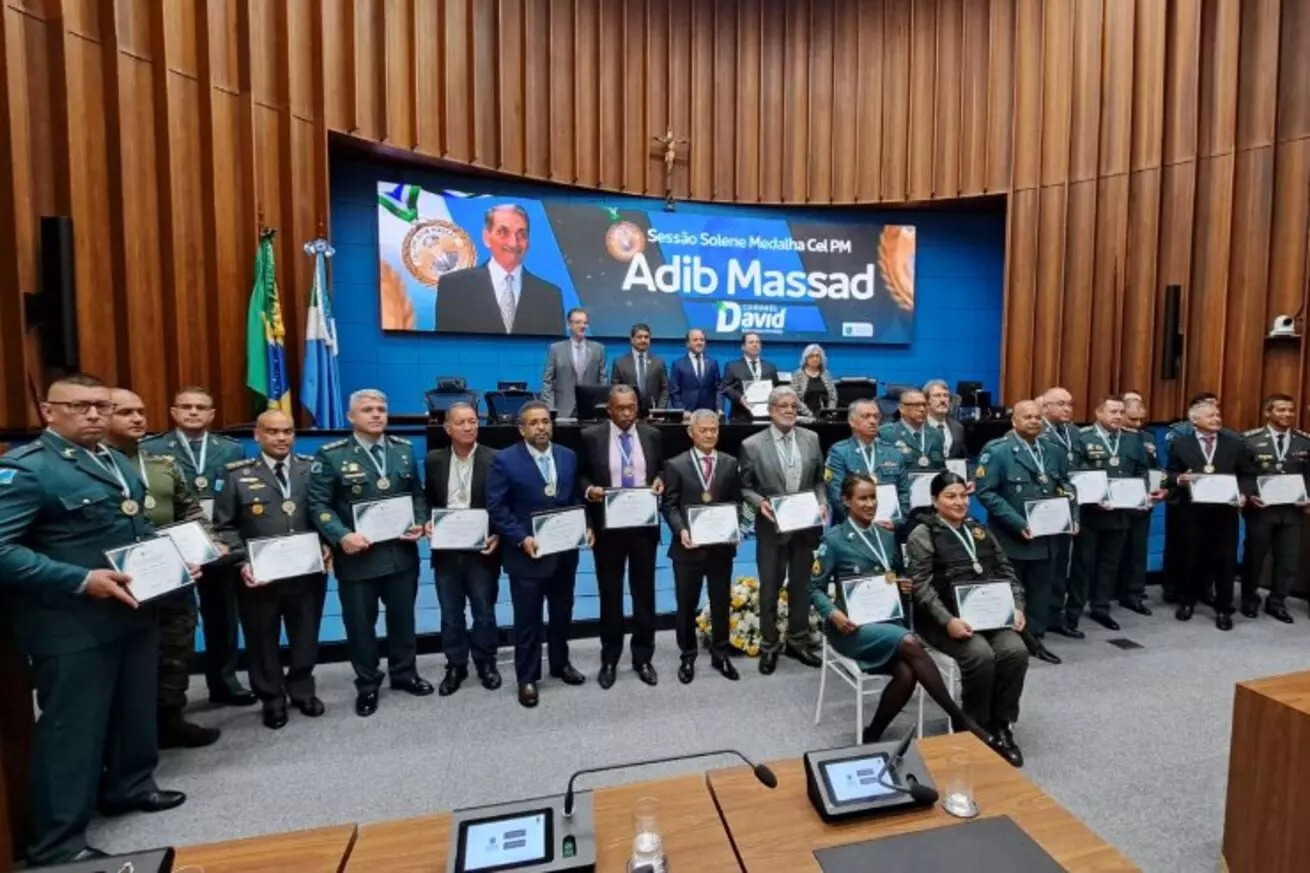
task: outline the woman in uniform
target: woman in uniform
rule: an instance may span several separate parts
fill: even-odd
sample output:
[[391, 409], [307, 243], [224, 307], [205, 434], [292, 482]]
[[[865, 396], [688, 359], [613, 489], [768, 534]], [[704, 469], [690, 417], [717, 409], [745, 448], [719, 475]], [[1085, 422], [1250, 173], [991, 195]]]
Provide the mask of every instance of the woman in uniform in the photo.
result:
[[[999, 544], [986, 528], [968, 515], [969, 501], [965, 480], [947, 470], [936, 475], [931, 484], [934, 513], [910, 534], [906, 546], [917, 630], [929, 644], [956, 660], [961, 668], [963, 709], [1000, 740], [998, 750], [1013, 766], [1022, 766], [1023, 758], [1009, 726], [1017, 720], [1029, 655], [1020, 635], [1025, 625], [1023, 589]], [[1009, 583], [1014, 598], [1013, 627], [976, 631], [960, 618], [955, 588], [962, 584], [997, 581]]]
[[850, 474], [841, 483], [841, 497], [847, 511], [847, 520], [827, 531], [816, 554], [810, 586], [811, 601], [819, 614], [828, 643], [837, 652], [858, 662], [864, 671], [891, 676], [872, 719], [862, 734], [864, 743], [876, 742], [911, 697], [917, 684], [921, 684], [933, 700], [946, 711], [956, 729], [968, 730], [990, 745], [996, 746], [1000, 741], [992, 737], [953, 700], [937, 668], [918, 637], [901, 625], [882, 621], [857, 626], [848, 616], [841, 580], [861, 576], [887, 575], [895, 579], [902, 565], [893, 535], [874, 523], [877, 506], [876, 481], [865, 473]]

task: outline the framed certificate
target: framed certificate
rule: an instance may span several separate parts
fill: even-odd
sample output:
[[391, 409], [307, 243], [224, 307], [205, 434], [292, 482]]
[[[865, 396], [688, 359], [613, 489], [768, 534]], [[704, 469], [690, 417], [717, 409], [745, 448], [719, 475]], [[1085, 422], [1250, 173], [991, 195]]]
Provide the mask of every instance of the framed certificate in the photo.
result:
[[538, 557], [585, 548], [587, 525], [584, 507], [570, 507], [570, 508], [536, 514], [532, 516], [532, 536], [537, 545]]
[[1237, 478], [1231, 474], [1191, 474], [1188, 484], [1192, 502], [1198, 504], [1212, 504], [1237, 506], [1239, 502], [1239, 494]]
[[470, 508], [468, 509], [432, 509], [431, 516], [432, 534], [430, 538], [430, 550], [435, 551], [481, 551], [486, 548], [489, 537], [489, 518], [486, 509]]
[[354, 531], [363, 535], [371, 542], [382, 542], [397, 539], [414, 525], [413, 502], [409, 494], [393, 497], [359, 502], [352, 505]]
[[249, 539], [246, 544], [251, 567], [251, 573], [257, 582], [265, 583], [317, 573], [325, 572], [320, 539], [316, 531], [277, 537]]
[[632, 489], [606, 489], [603, 500], [605, 525], [606, 529], [657, 527], [659, 523], [658, 500], [652, 489], [646, 488], [634, 488]]
[[131, 580], [126, 586], [129, 593], [139, 602], [145, 602], [184, 588], [194, 583], [185, 558], [172, 539], [166, 536], [159, 536], [141, 542], [104, 552], [106, 557], [113, 569], [129, 576]]
[[1163, 486], [1164, 474], [1163, 470], [1153, 469], [1148, 471], [1148, 487], [1149, 491], [1154, 492], [1160, 490]]
[[689, 534], [694, 545], [703, 546], [740, 543], [739, 508], [737, 504], [729, 503], [714, 504], [688, 506], [686, 513]]
[[858, 625], [901, 620], [905, 614], [899, 588], [894, 578], [884, 575], [875, 575], [840, 580], [846, 607], [847, 618]]
[[1014, 627], [1016, 607], [1010, 583], [1005, 581], [985, 581], [985, 582], [956, 585], [955, 590], [959, 617], [975, 631], [983, 631]]
[[769, 498], [776, 521], [776, 528], [781, 533], [822, 526], [823, 518], [817, 496], [813, 491], [804, 491], [789, 494], [775, 495]]
[[947, 470], [953, 473], [968, 482], [969, 478], [969, 471], [967, 459], [947, 459], [945, 462]]
[[1146, 480], [1136, 477], [1120, 478], [1109, 480], [1108, 489], [1106, 497], [1112, 508], [1118, 510], [1139, 510], [1149, 508], [1149, 500]]
[[208, 521], [212, 521], [215, 500], [211, 498], [204, 499], [200, 499], [199, 502], [204, 516]]
[[909, 473], [910, 487], [910, 509], [932, 506], [931, 484], [938, 472], [915, 472]]
[[874, 521], [897, 521], [902, 517], [898, 489], [894, 484], [878, 484], [877, 489], [877, 506]]
[[1079, 504], [1098, 504], [1106, 502], [1109, 482], [1106, 471], [1102, 470], [1073, 471], [1069, 478], [1075, 489]]
[[220, 555], [218, 548], [198, 520], [160, 527], [158, 531], [159, 535], [171, 538], [189, 565], [203, 565], [218, 559]]
[[1029, 529], [1033, 537], [1067, 534], [1072, 533], [1073, 526], [1069, 502], [1065, 497], [1028, 501], [1024, 502]]
[[1280, 475], [1261, 476], [1257, 478], [1258, 493], [1261, 501], [1268, 506], [1300, 504], [1307, 501], [1307, 491], [1304, 477], [1297, 474], [1278, 474]]

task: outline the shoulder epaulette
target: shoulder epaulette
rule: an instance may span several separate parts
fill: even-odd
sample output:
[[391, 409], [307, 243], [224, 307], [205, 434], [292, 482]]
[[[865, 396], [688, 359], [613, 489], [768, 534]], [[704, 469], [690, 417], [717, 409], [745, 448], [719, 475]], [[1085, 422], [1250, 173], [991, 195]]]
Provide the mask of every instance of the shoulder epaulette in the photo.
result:
[[1138, 429], [1127, 426], [1121, 426], [1121, 430], [1128, 433], [1133, 433], [1135, 434], [1140, 432]]
[[230, 462], [225, 465], [227, 470], [236, 470], [250, 466], [256, 463], [256, 459], [252, 458], [248, 458], [246, 459], [241, 459], [236, 461]]
[[1008, 434], [1007, 436], [999, 437], [993, 439], [987, 442], [984, 447], [985, 448], [1000, 444], [1006, 441]]
[[155, 452], [143, 449], [139, 449], [139, 454], [144, 457], [147, 461], [158, 461], [168, 463], [175, 463], [176, 459], [173, 455], [159, 452]]
[[295, 458], [306, 461], [313, 461], [313, 456], [308, 454], [296, 453]]
[[346, 446], [350, 440], [343, 438], [323, 445], [320, 449], [322, 451], [332, 450]]
[[232, 443], [236, 443], [239, 444], [239, 440], [228, 435], [220, 433], [210, 433], [216, 439]]
[[411, 441], [408, 439], [403, 437], [392, 435], [388, 435], [389, 440], [394, 443], [405, 445], [411, 445]]
[[167, 432], [160, 432], [158, 433], [151, 433], [145, 435], [138, 440], [138, 444], [143, 444], [165, 436], [169, 433]]
[[1095, 427], [1094, 425], [1085, 425], [1078, 428], [1080, 433], [1090, 433], [1094, 431]]
[[12, 449], [0, 456], [0, 459], [16, 460], [30, 456], [39, 453], [46, 446], [39, 440], [33, 440], [33, 441]]
[[1243, 432], [1243, 436], [1254, 436], [1258, 434], [1264, 430], [1263, 426], [1258, 428], [1253, 428]]
[[1293, 429], [1293, 433], [1310, 440], [1310, 433], [1297, 429]]

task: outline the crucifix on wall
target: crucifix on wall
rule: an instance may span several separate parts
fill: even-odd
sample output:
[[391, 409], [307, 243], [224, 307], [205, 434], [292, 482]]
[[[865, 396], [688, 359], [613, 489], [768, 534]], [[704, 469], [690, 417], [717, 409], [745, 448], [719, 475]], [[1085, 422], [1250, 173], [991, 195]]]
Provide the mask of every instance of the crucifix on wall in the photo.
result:
[[652, 151], [652, 155], [662, 161], [665, 167], [665, 210], [671, 212], [676, 210], [673, 193], [673, 171], [677, 164], [686, 162], [686, 158], [679, 154], [678, 146], [688, 144], [688, 139], [675, 137], [671, 126], [666, 128], [664, 136], [653, 136], [652, 138], [659, 148]]

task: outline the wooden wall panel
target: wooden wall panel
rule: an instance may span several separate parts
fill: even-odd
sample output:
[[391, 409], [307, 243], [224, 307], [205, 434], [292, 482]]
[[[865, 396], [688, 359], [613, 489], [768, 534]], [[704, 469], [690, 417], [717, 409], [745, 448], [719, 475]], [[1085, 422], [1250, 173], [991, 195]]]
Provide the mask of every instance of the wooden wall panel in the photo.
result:
[[[1305, 402], [1310, 345], [1266, 344], [1262, 337], [1274, 315], [1296, 313], [1305, 304], [1310, 188], [1310, 4], [1294, 0], [721, 0], [446, 0], [221, 0], [165, 5], [150, 0], [0, 0], [0, 365], [0, 428], [34, 423], [24, 383], [38, 380], [34, 342], [21, 329], [22, 294], [36, 290], [38, 217], [64, 213], [75, 220], [84, 365], [111, 380], [139, 383], [156, 419], [178, 381], [212, 382], [224, 423], [247, 419], [250, 405], [232, 351], [241, 347], [256, 236], [261, 222], [275, 227], [293, 385], [297, 381], [310, 270], [300, 246], [328, 220], [328, 140], [335, 133], [460, 165], [614, 191], [752, 204], [903, 203], [999, 193], [1008, 195], [1001, 397], [1010, 400], [1062, 382], [1084, 409], [1105, 390], [1135, 387], [1148, 392], [1154, 417], [1175, 417], [1185, 396], [1208, 387], [1225, 393], [1230, 420], [1246, 425], [1260, 393], [1286, 389]], [[1185, 288], [1186, 365], [1181, 379], [1158, 379], [1162, 289], [1175, 282]], [[688, 140], [669, 179], [651, 141], [669, 129]]]

